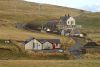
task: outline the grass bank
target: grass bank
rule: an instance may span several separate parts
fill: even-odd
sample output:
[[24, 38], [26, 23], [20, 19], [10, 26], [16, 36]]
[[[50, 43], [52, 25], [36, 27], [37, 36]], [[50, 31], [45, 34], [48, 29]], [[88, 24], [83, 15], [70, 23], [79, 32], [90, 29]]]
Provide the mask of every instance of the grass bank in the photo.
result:
[[3, 60], [5, 61], [0, 61], [0, 66], [3, 67], [99, 67], [100, 65], [100, 60], [70, 60], [66, 61], [62, 60], [64, 61], [60, 60], [55, 61], [57, 60], [44, 60], [46, 61], [42, 60]]

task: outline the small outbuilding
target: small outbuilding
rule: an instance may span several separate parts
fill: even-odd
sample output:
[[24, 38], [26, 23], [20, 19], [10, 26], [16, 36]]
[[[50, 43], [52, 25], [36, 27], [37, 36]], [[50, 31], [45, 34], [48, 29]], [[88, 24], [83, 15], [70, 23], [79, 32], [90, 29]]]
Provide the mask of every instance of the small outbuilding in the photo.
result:
[[84, 45], [85, 48], [94, 47], [100, 46], [95, 42], [88, 42], [88, 43]]

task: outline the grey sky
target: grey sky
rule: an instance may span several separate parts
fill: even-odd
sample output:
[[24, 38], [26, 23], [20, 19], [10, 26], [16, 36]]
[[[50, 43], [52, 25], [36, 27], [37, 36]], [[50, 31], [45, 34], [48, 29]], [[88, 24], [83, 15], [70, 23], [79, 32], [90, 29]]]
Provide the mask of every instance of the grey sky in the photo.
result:
[[63, 6], [70, 7], [74, 8], [83, 9], [95, 12], [100, 12], [100, 0], [24, 0], [27, 1], [41, 3], [43, 3], [50, 4]]

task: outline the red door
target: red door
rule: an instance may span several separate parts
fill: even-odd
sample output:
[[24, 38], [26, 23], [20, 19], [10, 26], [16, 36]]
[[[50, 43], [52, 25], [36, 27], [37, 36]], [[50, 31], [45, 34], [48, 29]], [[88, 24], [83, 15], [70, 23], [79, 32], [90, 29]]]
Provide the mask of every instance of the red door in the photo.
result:
[[52, 47], [52, 49], [55, 49], [55, 44], [53, 42]]

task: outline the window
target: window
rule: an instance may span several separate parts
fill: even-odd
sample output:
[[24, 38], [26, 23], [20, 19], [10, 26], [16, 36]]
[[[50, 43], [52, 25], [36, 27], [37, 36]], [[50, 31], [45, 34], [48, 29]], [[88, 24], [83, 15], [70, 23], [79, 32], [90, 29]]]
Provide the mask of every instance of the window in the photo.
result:
[[67, 24], [69, 25], [69, 20]]
[[75, 22], [73, 21], [71, 21], [71, 25], [75, 25]]
[[35, 43], [33, 43], [33, 49], [35, 47]]
[[71, 21], [71, 25], [75, 24], [73, 23], [75, 22]]
[[67, 24], [68, 25], [71, 23], [68, 21]]
[[57, 46], [58, 46], [57, 42], [56, 45]]

